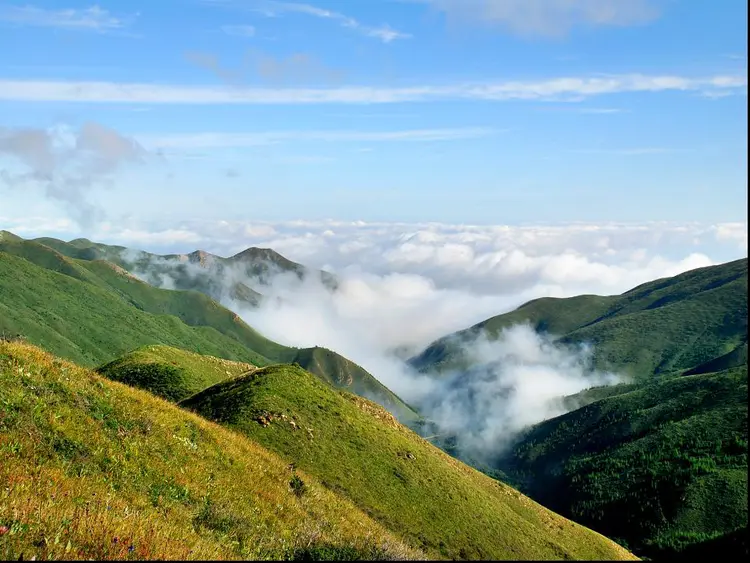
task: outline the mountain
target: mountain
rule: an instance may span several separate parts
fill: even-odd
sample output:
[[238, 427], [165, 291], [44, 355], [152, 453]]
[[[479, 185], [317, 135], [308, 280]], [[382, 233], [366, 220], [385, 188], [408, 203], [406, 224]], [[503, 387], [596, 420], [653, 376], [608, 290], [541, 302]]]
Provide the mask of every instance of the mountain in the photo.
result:
[[296, 365], [265, 367], [215, 385], [179, 403], [183, 407], [232, 429], [280, 455], [294, 466], [317, 478], [330, 489], [350, 499], [367, 514], [390, 530], [397, 531], [411, 545], [441, 558], [480, 559], [617, 559], [631, 557], [626, 551], [603, 537], [556, 515], [507, 486], [462, 464], [416, 435], [378, 405], [348, 392], [337, 390]]
[[646, 283], [618, 296], [581, 296], [565, 299], [539, 299], [433, 343], [410, 363], [420, 371], [438, 376], [475, 367], [465, 344], [483, 334], [495, 340], [506, 327], [527, 323], [563, 344], [593, 344], [593, 367], [627, 375], [632, 383], [586, 390], [565, 400], [571, 412], [536, 425], [518, 438], [513, 447], [482, 469], [512, 484], [541, 503], [628, 546], [637, 555], [664, 558], [686, 558], [691, 553], [703, 553], [711, 544], [732, 546], [739, 557], [747, 545], [730, 539], [747, 524], [747, 258]]
[[0, 341], [0, 480], [4, 484], [0, 504], [0, 560], [173, 559], [217, 560], [222, 559], [377, 560], [430, 558], [427, 554], [407, 546], [403, 540], [306, 472], [288, 467], [288, 462], [257, 443], [148, 394], [107, 379], [24, 343]]
[[298, 280], [304, 280], [311, 276], [333, 291], [339, 286], [335, 276], [329, 272], [313, 270], [287, 259], [273, 250], [251, 247], [227, 259], [201, 250], [185, 254], [159, 255], [120, 246], [112, 246], [81, 239], [66, 242], [56, 239], [45, 237], [33, 240], [54, 249], [68, 257], [86, 260], [105, 260], [114, 263], [154, 286], [171, 289], [199, 291], [218, 301], [234, 300], [251, 307], [257, 307], [264, 299], [261, 289], [270, 285], [276, 275], [291, 274]]
[[160, 289], [138, 279], [118, 265], [98, 257], [115, 249], [89, 242], [53, 243], [72, 255], [78, 249], [90, 254], [93, 259], [73, 258], [39, 242], [25, 240], [4, 231], [0, 241], [0, 334], [21, 334], [31, 343], [39, 345], [56, 354], [89, 367], [101, 365], [144, 346], [163, 345], [259, 366], [297, 361], [327, 380], [347, 388], [366, 390], [368, 397], [394, 409], [400, 416], [416, 418], [416, 414], [395, 395], [361, 367], [332, 352], [325, 354], [325, 362], [316, 361], [321, 353], [283, 346], [264, 337], [232, 312], [201, 292]]
[[[696, 269], [671, 278], [660, 279], [637, 287], [619, 296], [599, 296], [587, 295], [570, 298], [544, 298], [531, 301], [511, 312], [491, 318], [465, 330], [436, 341], [409, 362], [420, 371], [434, 373], [464, 367], [472, 360], [465, 357], [462, 345], [481, 333], [492, 339], [497, 338], [503, 329], [520, 323], [529, 323], [539, 332], [552, 335], [562, 344], [588, 343], [594, 347], [594, 368], [610, 370], [641, 380], [688, 370], [729, 353], [747, 341], [747, 258], [716, 266]], [[741, 365], [741, 354], [733, 359], [728, 366]]]

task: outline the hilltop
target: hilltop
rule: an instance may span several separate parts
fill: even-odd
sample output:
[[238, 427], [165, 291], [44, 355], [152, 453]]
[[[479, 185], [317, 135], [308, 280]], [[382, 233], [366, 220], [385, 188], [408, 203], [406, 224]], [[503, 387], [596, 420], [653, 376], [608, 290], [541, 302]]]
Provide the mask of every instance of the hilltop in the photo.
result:
[[216, 357], [197, 354], [165, 346], [147, 346], [131, 352], [115, 360], [97, 368], [97, 372], [110, 379], [138, 388], [143, 389], [172, 402], [177, 402], [222, 381], [258, 369], [251, 364], [226, 360]]
[[[24, 240], [7, 232], [0, 240], [0, 334], [22, 335], [30, 342], [82, 365], [92, 367], [110, 362], [143, 346], [162, 345], [259, 366], [296, 361], [328, 380], [349, 388], [367, 390], [369, 398], [394, 408], [401, 416], [416, 417], [412, 410], [364, 369], [335, 353], [326, 353], [324, 362], [317, 361], [321, 353], [284, 346], [266, 338], [249, 326], [236, 314], [201, 292], [159, 289], [135, 277], [116, 264], [96, 257], [92, 260], [70, 257], [44, 244]], [[68, 245], [67, 251], [72, 254], [79, 244], [87, 252], [91, 249], [103, 252], [111, 251], [87, 241]]]
[[407, 546], [401, 539], [302, 470], [290, 470], [286, 461], [254, 442], [148, 394], [111, 381], [24, 343], [0, 341], [0, 456], [0, 476], [4, 489], [0, 506], [0, 525], [8, 530], [0, 538], [0, 558], [5, 560], [32, 559], [281, 559], [423, 559], [430, 556]]
[[411, 432], [381, 407], [361, 397], [335, 389], [299, 367], [279, 365], [262, 368], [213, 386], [181, 402], [181, 406], [244, 434], [319, 480], [332, 490], [349, 498], [366, 513], [389, 529], [396, 530], [412, 545], [445, 558], [484, 559], [617, 559], [631, 557], [626, 551], [602, 536], [558, 516], [509, 487], [457, 461]]

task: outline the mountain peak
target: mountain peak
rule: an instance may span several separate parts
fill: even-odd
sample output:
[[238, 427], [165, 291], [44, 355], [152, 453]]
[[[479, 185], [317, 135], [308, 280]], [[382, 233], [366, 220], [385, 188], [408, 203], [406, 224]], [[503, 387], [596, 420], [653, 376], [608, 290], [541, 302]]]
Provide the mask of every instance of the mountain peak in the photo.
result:
[[24, 240], [22, 239], [16, 235], [8, 231], [4, 230], [0, 230], [0, 241], [17, 241]]
[[180, 259], [184, 261], [188, 261], [192, 263], [197, 263], [203, 267], [207, 267], [217, 259], [218, 257], [208, 252], [201, 250], [197, 250], [185, 255], [181, 255]]

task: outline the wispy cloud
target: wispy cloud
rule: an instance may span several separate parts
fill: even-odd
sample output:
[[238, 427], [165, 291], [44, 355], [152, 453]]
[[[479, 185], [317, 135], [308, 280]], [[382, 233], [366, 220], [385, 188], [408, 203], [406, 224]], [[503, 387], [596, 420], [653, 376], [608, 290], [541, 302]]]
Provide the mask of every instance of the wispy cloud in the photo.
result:
[[404, 0], [406, 1], [427, 4], [434, 9], [442, 12], [451, 20], [461, 22], [491, 25], [522, 35], [557, 37], [565, 35], [575, 27], [584, 26], [628, 26], [644, 24], [655, 20], [660, 14], [659, 5], [661, 0]]
[[[127, 164], [140, 162], [149, 154], [137, 142], [109, 128], [94, 122], [86, 122], [77, 131], [67, 127], [57, 127], [49, 130], [29, 128], [12, 129], [0, 127], [0, 156], [4, 161], [0, 171], [0, 181], [12, 189], [23, 190], [39, 185], [43, 187], [47, 196], [64, 204], [72, 217], [82, 225], [90, 225], [103, 217], [103, 211], [88, 200], [88, 193], [95, 187], [106, 184], [111, 180], [114, 174]], [[8, 167], [8, 163], [16, 165]]]
[[634, 148], [604, 149], [572, 149], [567, 152], [582, 154], [604, 154], [628, 156], [648, 155], [684, 152], [690, 152], [690, 149], [682, 149], [663, 147], [636, 147]]
[[55, 10], [42, 8], [30, 5], [19, 6], [11, 5], [0, 5], [0, 22], [22, 26], [31, 26], [96, 32], [101, 33], [109, 33], [121, 31], [130, 25], [139, 14], [121, 17], [113, 15], [107, 10], [95, 5], [88, 8], [78, 9], [61, 9]]
[[629, 74], [592, 77], [565, 77], [534, 81], [513, 81], [403, 87], [349, 86], [326, 88], [272, 88], [193, 86], [131, 83], [68, 81], [0, 80], [0, 100], [11, 101], [176, 104], [242, 104], [246, 105], [332, 104], [377, 104], [458, 100], [506, 101], [511, 100], [542, 101], [578, 101], [598, 96], [631, 92], [650, 93], [675, 91], [747, 93], [747, 75], [718, 75], [698, 78], [670, 75], [657, 75]]
[[254, 37], [256, 33], [255, 27], [251, 25], [225, 25], [221, 27], [221, 31], [225, 33], [226, 35], [242, 37]]
[[155, 136], [143, 135], [136, 136], [143, 145], [160, 149], [187, 150], [222, 148], [237, 148], [268, 145], [285, 142], [304, 141], [337, 142], [422, 142], [461, 140], [482, 137], [501, 132], [495, 129], [475, 127], [471, 128], [431, 129], [388, 131], [338, 131], [334, 130], [314, 131], [286, 131], [247, 133], [203, 133]]
[[345, 28], [351, 29], [369, 37], [376, 38], [385, 43], [389, 43], [397, 39], [403, 39], [411, 37], [409, 34], [395, 30], [386, 24], [375, 26], [366, 25], [354, 18], [344, 14], [307, 4], [294, 2], [285, 2], [274, 0], [259, 0], [239, 3], [235, 0], [203, 0], [204, 4], [248, 9], [268, 17], [278, 17], [285, 14], [300, 14], [333, 21]]

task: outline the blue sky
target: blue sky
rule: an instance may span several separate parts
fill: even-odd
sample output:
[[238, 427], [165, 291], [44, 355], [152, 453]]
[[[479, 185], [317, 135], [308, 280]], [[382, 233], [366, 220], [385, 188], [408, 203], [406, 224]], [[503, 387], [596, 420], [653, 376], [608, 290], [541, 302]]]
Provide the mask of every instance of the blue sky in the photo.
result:
[[90, 221], [80, 209], [111, 219], [211, 219], [417, 221], [503, 224], [578, 221], [747, 221], [747, 2], [737, 0], [316, 0], [312, 4], [257, 0], [135, 0], [92, 3], [71, 0], [13, 4], [0, 1], [0, 164], [0, 216], [28, 214]]

